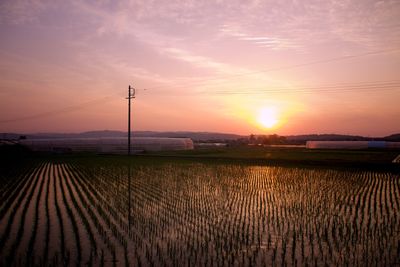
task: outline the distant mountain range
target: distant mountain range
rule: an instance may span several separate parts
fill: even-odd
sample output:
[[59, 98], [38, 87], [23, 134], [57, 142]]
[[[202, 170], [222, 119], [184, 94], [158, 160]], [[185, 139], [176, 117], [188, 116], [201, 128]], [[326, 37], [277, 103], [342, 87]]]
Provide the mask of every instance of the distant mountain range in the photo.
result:
[[[24, 136], [28, 139], [41, 139], [64, 138], [96, 138], [119, 137], [127, 137], [127, 132], [119, 131], [113, 131], [106, 130], [102, 131], [91, 131], [80, 133], [46, 133], [28, 134], [6, 133], [0, 133], [0, 139], [17, 139], [21, 136]], [[232, 134], [221, 133], [205, 132], [190, 132], [186, 131], [168, 132], [144, 131], [136, 131], [132, 132], [132, 137], [174, 137], [176, 138], [181, 137], [185, 137], [190, 138], [194, 140], [233, 140], [245, 137], [240, 135]]]
[[287, 141], [305, 141], [309, 140], [320, 141], [373, 141], [371, 140], [380, 141], [400, 141], [400, 134], [395, 134], [383, 137], [368, 137], [352, 135], [327, 134], [312, 134], [308, 135], [296, 135], [286, 136]]
[[[187, 131], [167, 132], [145, 131], [134, 131], [131, 136], [142, 137], [187, 137], [192, 139], [195, 141], [212, 141], [235, 140], [241, 138], [247, 138], [248, 136], [233, 134], [209, 132], [193, 132]], [[80, 133], [45, 133], [29, 134], [7, 133], [0, 133], [0, 139], [17, 139], [21, 136], [24, 136], [28, 139], [37, 139], [60, 138], [96, 138], [119, 137], [126, 137], [128, 132], [104, 130], [105, 131], [91, 131]], [[379, 140], [384, 141], [400, 141], [400, 133], [382, 137], [367, 137], [350, 135], [328, 134], [293, 135], [285, 136], [287, 141], [293, 143], [300, 143], [308, 140], [325, 141], [350, 141], [348, 140], [357, 141]]]

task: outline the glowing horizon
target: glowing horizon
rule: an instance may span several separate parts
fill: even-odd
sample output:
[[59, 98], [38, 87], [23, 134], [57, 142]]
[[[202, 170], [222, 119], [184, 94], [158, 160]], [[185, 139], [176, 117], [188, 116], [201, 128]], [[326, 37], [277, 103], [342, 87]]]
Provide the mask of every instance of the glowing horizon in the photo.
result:
[[244, 134], [291, 134], [332, 133], [371, 136], [383, 136], [400, 132], [400, 107], [397, 103], [400, 98], [400, 81], [398, 77], [400, 66], [400, 40], [395, 33], [399, 32], [400, 1], [352, 1], [340, 2], [334, 0], [297, 2], [287, 0], [274, 2], [266, 1], [233, 2], [225, 0], [211, 1], [188, 1], [184, 5], [179, 1], [148, 1], [130, 0], [93, 2], [81, 0], [56, 3], [52, 1], [7, 1], [0, 3], [1, 58], [0, 65], [0, 132], [32, 133], [37, 132], [79, 132], [105, 129], [126, 131], [127, 104], [125, 99], [129, 83], [139, 90], [133, 104], [132, 130], [161, 131], [202, 131]]

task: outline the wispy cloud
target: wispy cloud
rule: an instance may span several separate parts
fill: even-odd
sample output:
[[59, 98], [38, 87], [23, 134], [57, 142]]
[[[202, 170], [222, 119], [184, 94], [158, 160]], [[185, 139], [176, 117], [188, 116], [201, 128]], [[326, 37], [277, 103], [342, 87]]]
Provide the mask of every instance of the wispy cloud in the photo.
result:
[[4, 0], [0, 2], [0, 24], [22, 24], [35, 22], [38, 18], [41, 12], [48, 8], [48, 7], [52, 5], [52, 1], [34, 0]]
[[[88, 98], [95, 98], [100, 94], [106, 95], [122, 88], [121, 94], [125, 94], [125, 84], [132, 82], [139, 87], [165, 87], [165, 92], [184, 93], [200, 93], [210, 101], [209, 92], [224, 91], [235, 93], [258, 88], [262, 89], [271, 86], [294, 88], [300, 84], [317, 84], [360, 79], [397, 79], [398, 74], [394, 66], [398, 66], [398, 58], [379, 55], [374, 57], [379, 64], [368, 66], [368, 57], [339, 66], [341, 62], [329, 64], [303, 64], [309, 62], [323, 62], [323, 58], [331, 58], [362, 53], [400, 47], [400, 2], [396, 0], [278, 0], [203, 0], [171, 0], [167, 1], [155, 0], [85, 0], [63, 1], [41, 0], [1, 0], [0, 5], [0, 16], [2, 87], [7, 86], [7, 92], [15, 92], [28, 86], [44, 104], [46, 95], [69, 93], [70, 100], [74, 98], [76, 92]], [[274, 96], [237, 96], [237, 102], [222, 100], [214, 95], [219, 100], [213, 102], [236, 109], [239, 103], [247, 102], [249, 106], [269, 104]], [[316, 112], [325, 108], [320, 96], [316, 94], [300, 100], [308, 104], [313, 97]], [[2, 93], [2, 102], [14, 103], [9, 94]], [[168, 109], [170, 104], [160, 100], [158, 110]], [[393, 94], [385, 97], [387, 103], [397, 98]], [[285, 70], [285, 66], [302, 66], [294, 70]], [[184, 106], [195, 106], [193, 100]], [[356, 75], [348, 74], [355, 69]], [[278, 71], [265, 72], [269, 69]]]
[[294, 48], [298, 46], [291, 40], [273, 36], [274, 35], [268, 36], [258, 36], [252, 35], [248, 33], [243, 32], [236, 27], [225, 24], [221, 26], [220, 32], [224, 35], [233, 37], [237, 39], [237, 40], [249, 42], [259, 47], [263, 47], [268, 48], [275, 50], [279, 50], [283, 49]]
[[[303, 49], [311, 44], [318, 44], [336, 41], [354, 42], [360, 44], [380, 46], [399, 41], [400, 25], [398, 21], [400, 14], [400, 2], [396, 0], [367, 0], [363, 1], [349, 0], [324, 0], [296, 1], [292, 0], [272, 1], [229, 1], [225, 0], [207, 1], [199, 1], [191, 0], [182, 2], [178, 0], [164, 1], [149, 1], [137, 0], [115, 1], [95, 1], [77, 0], [69, 3], [41, 0], [5, 0], [0, 2], [0, 22], [19, 24], [36, 22], [49, 8], [54, 12], [61, 12], [56, 7], [62, 5], [64, 10], [74, 8], [70, 12], [83, 15], [78, 19], [95, 27], [95, 32], [100, 35], [108, 33], [114, 33], [122, 36], [128, 34], [146, 38], [150, 38], [147, 33], [151, 32], [157, 37], [175, 38], [189, 41], [195, 39], [199, 41], [206, 36], [212, 38], [220, 33], [269, 49]], [[89, 16], [85, 18], [84, 14]]]
[[372, 48], [383, 47], [398, 47], [400, 43], [400, 24], [398, 20], [400, 16], [400, 1], [387, 1], [333, 1], [331, 2], [327, 20], [329, 22], [331, 33], [341, 40]]
[[232, 68], [230, 65], [219, 62], [207, 57], [196, 55], [182, 49], [174, 48], [165, 48], [164, 47], [163, 52], [170, 56], [174, 57], [174, 58], [188, 62], [198, 67], [202, 68], [211, 69], [215, 72], [222, 74], [232, 73]]
[[392, 0], [386, 1], [376, 1], [332, 0], [320, 1], [316, 0], [306, 1], [298, 1], [285, 0], [276, 2], [256, 1], [241, 10], [237, 9], [231, 10], [232, 14], [220, 28], [221, 33], [234, 37], [239, 40], [251, 42], [258, 46], [264, 39], [266, 43], [265, 47], [272, 49], [294, 49], [300, 51], [304, 51], [316, 45], [330, 45], [340, 42], [346, 42], [366, 48], [377, 47], [398, 46], [399, 40], [400, 24], [397, 19], [400, 15], [400, 2]]

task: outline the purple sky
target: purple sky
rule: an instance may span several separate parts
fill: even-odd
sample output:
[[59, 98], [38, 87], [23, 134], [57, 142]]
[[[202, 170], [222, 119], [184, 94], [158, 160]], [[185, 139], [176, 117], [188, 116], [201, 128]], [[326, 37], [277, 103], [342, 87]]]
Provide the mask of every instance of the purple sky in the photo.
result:
[[310, 133], [334, 133], [382, 136], [400, 131], [400, 1], [338, 0], [300, 1], [296, 0], [264, 1], [219, 0], [213, 1], [82, 1], [2, 0], [0, 4], [0, 80], [0, 132], [76, 132], [101, 129], [126, 130], [127, 88], [129, 83], [138, 89], [133, 106], [133, 130], [183, 130], [228, 132], [244, 134], [257, 133], [299, 134]]

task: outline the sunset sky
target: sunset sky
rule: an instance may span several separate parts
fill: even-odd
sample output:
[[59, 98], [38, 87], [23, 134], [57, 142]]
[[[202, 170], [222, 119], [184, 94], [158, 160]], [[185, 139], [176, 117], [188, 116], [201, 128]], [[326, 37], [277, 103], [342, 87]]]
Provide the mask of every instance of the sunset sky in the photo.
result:
[[356, 134], [368, 136], [382, 136], [400, 132], [400, 1], [342, 0], [289, 0], [261, 1], [225, 0], [203, 1], [194, 0], [182, 1], [175, 0], [75, 1], [1, 0], [0, 6], [0, 132], [79, 132], [91, 130], [126, 130], [128, 84], [137, 88], [132, 113], [133, 130], [177, 131], [208, 131], [244, 134], [296, 134], [319, 133]]

